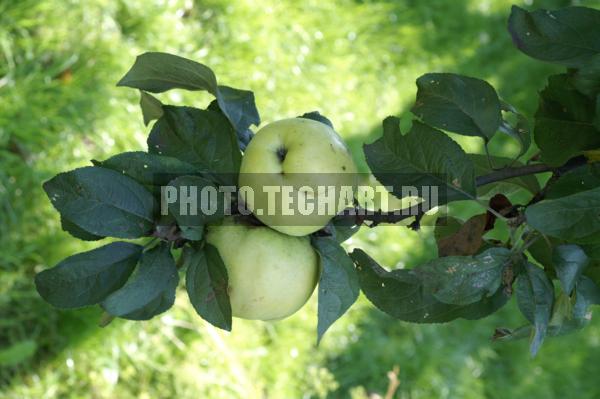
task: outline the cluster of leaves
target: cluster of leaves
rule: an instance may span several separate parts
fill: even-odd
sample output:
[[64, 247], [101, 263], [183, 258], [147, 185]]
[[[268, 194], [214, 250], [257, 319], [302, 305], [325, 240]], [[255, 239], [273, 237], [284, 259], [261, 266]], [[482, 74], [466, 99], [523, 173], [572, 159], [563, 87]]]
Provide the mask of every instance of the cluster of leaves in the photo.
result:
[[[387, 271], [359, 248], [348, 254], [340, 245], [359, 228], [337, 218], [310, 239], [320, 256], [322, 268], [318, 291], [318, 339], [355, 302], [360, 289], [377, 308], [400, 320], [418, 323], [443, 323], [457, 318], [480, 319], [500, 309], [515, 292], [519, 307], [530, 324], [516, 329], [498, 329], [494, 337], [503, 340], [531, 337], [531, 350], [535, 355], [546, 336], [558, 335], [583, 327], [589, 320], [588, 306], [600, 303], [600, 170], [592, 161], [597, 160], [600, 146], [600, 11], [575, 6], [552, 12], [543, 10], [530, 12], [514, 6], [509, 21], [509, 30], [517, 47], [531, 57], [567, 66], [567, 73], [549, 77], [548, 86], [541, 92], [532, 135], [526, 118], [499, 97], [494, 88], [483, 80], [449, 73], [426, 74], [417, 79], [418, 94], [412, 110], [415, 117], [409, 132], [402, 134], [398, 118], [388, 117], [383, 122], [383, 137], [364, 147], [367, 162], [376, 178], [385, 186], [436, 185], [447, 191], [446, 201], [471, 200], [485, 205], [489, 210], [464, 222], [452, 217], [440, 220], [435, 230], [440, 257], [409, 270]], [[99, 240], [105, 237], [127, 239], [152, 238], [145, 246], [119, 241], [68, 258], [35, 277], [39, 293], [50, 303], [63, 309], [100, 304], [109, 316], [143, 321], [167, 310], [174, 302], [180, 268], [186, 268], [186, 286], [191, 302], [202, 318], [223, 329], [231, 329], [231, 309], [227, 292], [227, 271], [217, 250], [203, 241], [204, 226], [218, 221], [225, 213], [181, 217], [174, 207], [168, 218], [157, 215], [160, 185], [235, 185], [243, 151], [252, 137], [251, 126], [261, 123], [252, 92], [219, 85], [213, 72], [202, 64], [164, 53], [143, 53], [118, 84], [141, 90], [140, 103], [146, 125], [154, 121], [148, 139], [148, 152], [128, 152], [54, 177], [43, 186], [61, 216], [63, 229], [82, 240]], [[443, 131], [481, 138], [487, 144], [499, 132], [518, 141], [521, 149], [515, 159], [467, 153]], [[204, 109], [166, 105], [150, 94], [173, 89], [208, 91], [216, 98]], [[513, 204], [506, 186], [530, 192], [529, 204]], [[493, 240], [485, 237], [499, 225], [511, 230], [508, 240]], [[542, 188], [532, 172], [553, 171], [553, 175]], [[525, 160], [518, 160], [528, 154], [533, 140], [541, 152]], [[301, 115], [331, 125], [330, 121], [315, 112]], [[177, 262], [173, 250], [184, 247]], [[401, 199], [400, 190], [391, 193]], [[230, 204], [219, 203], [221, 210]]]

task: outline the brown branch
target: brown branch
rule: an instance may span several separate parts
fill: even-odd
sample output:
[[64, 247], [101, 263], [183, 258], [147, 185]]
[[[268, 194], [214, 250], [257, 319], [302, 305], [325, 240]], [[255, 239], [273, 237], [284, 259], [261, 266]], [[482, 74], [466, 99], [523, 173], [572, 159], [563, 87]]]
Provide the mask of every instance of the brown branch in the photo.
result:
[[[556, 179], [561, 175], [579, 167], [586, 165], [587, 159], [583, 156], [578, 156], [568, 160], [566, 163], [558, 167], [553, 167], [542, 163], [515, 167], [504, 168], [485, 175], [478, 176], [476, 179], [476, 186], [479, 187], [489, 184], [517, 177], [542, 173], [547, 172], [552, 172]], [[365, 224], [365, 222], [370, 222], [369, 226], [375, 226], [381, 223], [386, 223], [395, 224], [408, 218], [415, 217], [419, 219], [425, 212], [417, 205], [409, 208], [387, 212], [377, 211], [370, 211], [360, 207], [350, 208], [339, 215], [342, 217], [355, 217], [356, 224]], [[540, 192], [537, 196], [539, 202], [543, 197], [544, 193]]]

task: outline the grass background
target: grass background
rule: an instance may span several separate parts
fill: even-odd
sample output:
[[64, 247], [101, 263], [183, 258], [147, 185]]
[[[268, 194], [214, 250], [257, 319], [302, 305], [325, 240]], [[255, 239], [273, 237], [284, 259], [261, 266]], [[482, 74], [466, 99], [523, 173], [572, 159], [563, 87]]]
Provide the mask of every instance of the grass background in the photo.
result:
[[[495, 326], [516, 326], [523, 322], [513, 303], [498, 313], [480, 322], [459, 321], [444, 325], [411, 325], [390, 319], [362, 299], [331, 329], [320, 347], [316, 349], [316, 298], [297, 314], [276, 324], [235, 320], [233, 334], [214, 329], [196, 315], [181, 291], [174, 309], [145, 324], [118, 320], [105, 329], [98, 329], [99, 309], [58, 311], [41, 301], [33, 286], [33, 276], [68, 255], [95, 245], [78, 242], [60, 230], [60, 221], [41, 189], [41, 182], [57, 173], [126, 150], [143, 150], [148, 129], [142, 125], [136, 92], [114, 86], [141, 51], [167, 51], [202, 62], [214, 68], [222, 84], [254, 90], [264, 123], [316, 109], [328, 116], [350, 145], [363, 172], [362, 144], [378, 137], [380, 121], [387, 115], [406, 116], [415, 95], [415, 79], [423, 73], [437, 71], [456, 72], [490, 80], [502, 97], [531, 116], [536, 109], [536, 92], [542, 88], [547, 75], [559, 69], [529, 59], [514, 49], [505, 27], [511, 3], [529, 7], [554, 8], [576, 3], [600, 8], [600, 1], [483, 0], [296, 1], [206, 0], [0, 0], [0, 398], [349, 398], [363, 398], [386, 391], [388, 371], [399, 366], [399, 398], [600, 398], [600, 324], [596, 321], [582, 333], [548, 341], [536, 359], [529, 359], [526, 342], [495, 344], [489, 340]], [[430, 229], [417, 233], [401, 228], [364, 229], [347, 244], [361, 247], [388, 267], [409, 267], [436, 255]], [[172, 92], [160, 96], [163, 102], [203, 106], [209, 98], [199, 93]], [[515, 154], [515, 143], [499, 139], [492, 145], [498, 153]], [[459, 139], [468, 151], [482, 151], [478, 139]]]

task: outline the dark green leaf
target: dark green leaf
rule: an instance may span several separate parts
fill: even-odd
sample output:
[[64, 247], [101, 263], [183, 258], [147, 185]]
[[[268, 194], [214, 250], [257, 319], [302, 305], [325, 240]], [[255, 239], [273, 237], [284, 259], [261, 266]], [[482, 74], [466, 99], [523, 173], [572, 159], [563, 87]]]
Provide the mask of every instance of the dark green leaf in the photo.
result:
[[440, 196], [445, 189], [447, 193], [447, 201], [459, 199], [469, 199], [475, 196], [474, 168], [472, 163], [459, 145], [442, 132], [419, 122], [415, 121], [409, 133], [403, 136], [400, 131], [398, 118], [388, 117], [383, 122], [384, 135], [373, 143], [364, 146], [364, 150], [368, 164], [378, 181], [385, 186], [392, 186], [394, 195], [401, 198], [402, 194], [401, 190], [402, 186], [440, 186]]
[[216, 248], [208, 244], [203, 249], [199, 249], [192, 247], [186, 247], [185, 250], [187, 252], [185, 256], [188, 269], [186, 275], [186, 288], [191, 302], [198, 314], [204, 319], [219, 328], [230, 331], [232, 326], [232, 312], [228, 294], [228, 277], [226, 268]]
[[582, 93], [591, 98], [595, 98], [600, 92], [600, 54], [598, 54], [582, 65], [580, 69], [576, 70], [571, 77], [571, 81], [574, 87]]
[[196, 227], [201, 227], [207, 224], [216, 222], [224, 217], [225, 211], [224, 194], [219, 192], [218, 187], [205, 178], [194, 176], [182, 176], [170, 182], [168, 185], [176, 188], [177, 192], [177, 201], [169, 203], [169, 211], [175, 218], [179, 226]]
[[447, 322], [459, 318], [463, 318], [472, 320], [482, 318], [500, 309], [509, 299], [503, 288], [498, 289], [494, 295], [484, 298], [480, 301], [465, 306], [445, 304], [439, 301], [429, 292], [424, 289], [424, 283], [418, 274], [411, 270], [400, 269], [388, 272], [380, 266], [362, 250], [356, 249], [350, 254], [356, 264], [361, 288], [369, 300], [379, 309], [395, 318], [409, 322], [424, 323], [438, 323]]
[[120, 238], [136, 238], [149, 234], [153, 227], [153, 216], [155, 208], [155, 201], [151, 193], [134, 180], [113, 170], [97, 167], [84, 167], [60, 174], [45, 183], [44, 188], [54, 207], [60, 212], [61, 216], [69, 220], [87, 232], [99, 236], [110, 236]]
[[252, 91], [236, 89], [227, 86], [219, 85], [217, 99], [219, 107], [229, 120], [237, 132], [246, 132], [251, 125], [260, 125], [260, 117], [256, 107], [254, 95]]
[[180, 225], [179, 227], [181, 231], [181, 237], [191, 241], [199, 241], [203, 239], [204, 235], [204, 226], [190, 226]]
[[553, 253], [553, 263], [558, 277], [561, 283], [564, 292], [568, 295], [570, 295], [583, 270], [587, 267], [590, 261], [588, 257], [583, 250], [579, 246], [572, 244], [566, 244], [555, 247]]
[[99, 166], [114, 170], [132, 178], [143, 185], [150, 187], [154, 186], [158, 187], [166, 185], [172, 180], [179, 176], [194, 174], [199, 169], [190, 164], [173, 157], [138, 151], [135, 152], [126, 152], [118, 154], [102, 162], [95, 162]]
[[131, 320], [147, 320], [167, 310], [174, 304], [176, 288], [179, 280], [176, 266], [170, 251], [170, 244], [162, 242], [143, 254], [138, 269], [126, 285], [112, 294], [102, 302], [102, 306], [106, 312], [113, 316]]
[[432, 73], [424, 75], [417, 79], [418, 92], [415, 104], [411, 111], [426, 123], [434, 127], [464, 135], [481, 137], [488, 141], [497, 131], [502, 121], [500, 101], [493, 87], [483, 80], [449, 73]]
[[204, 174], [212, 175], [215, 180], [225, 184], [236, 185], [241, 160], [241, 156], [235, 133], [231, 125], [221, 113], [186, 107], [163, 106], [165, 113], [155, 124], [148, 139], [149, 152], [156, 154], [170, 156], [191, 164]]
[[563, 164], [570, 158], [584, 151], [600, 147], [600, 132], [593, 125], [595, 110], [594, 102], [575, 89], [569, 81], [569, 77], [565, 74], [551, 76], [548, 81], [548, 85], [540, 94], [539, 105], [535, 117], [534, 138], [540, 150], [544, 161], [552, 166], [559, 166]]
[[550, 11], [542, 9], [530, 12], [513, 5], [508, 25], [514, 44], [523, 52], [531, 57], [544, 61], [560, 64], [569, 67], [577, 67], [583, 64], [600, 51], [600, 11], [594, 9], [582, 7], [568, 7], [554, 11]]
[[549, 267], [553, 262], [552, 258], [553, 248], [561, 243], [561, 241], [555, 238], [542, 235], [539, 239], [535, 240], [528, 248], [528, 251], [535, 260], [542, 266]]
[[430, 292], [440, 302], [456, 305], [468, 305], [479, 301], [483, 298], [493, 296], [501, 286], [503, 271], [511, 262], [509, 249], [503, 248], [491, 248], [476, 256], [449, 256], [432, 260], [414, 269], [413, 272], [418, 275], [423, 283], [425, 291]]
[[61, 217], [61, 228], [70, 234], [74, 237], [84, 241], [95, 241], [99, 240], [105, 237], [95, 235], [84, 230], [78, 226], [74, 223], [62, 216]]
[[131, 68], [119, 82], [116, 86], [126, 86], [154, 93], [158, 93], [177, 88], [191, 90], [205, 90], [216, 96], [217, 90], [217, 83], [216, 78], [212, 70], [206, 66], [188, 59], [170, 54], [158, 52], [148, 52], [138, 56], [134, 64]]
[[577, 168], [565, 174], [560, 175], [560, 178], [551, 184], [550, 184], [545, 196], [546, 199], [555, 199], [581, 192], [593, 189], [600, 186], [600, 176], [596, 176], [593, 172], [591, 164], [586, 166]]
[[577, 282], [576, 287], [576, 301], [573, 310], [573, 317], [577, 319], [585, 319], [589, 318], [588, 311], [589, 306], [594, 305], [600, 305], [600, 287], [589, 278], [585, 276], [581, 276]]
[[585, 242], [587, 238], [592, 237], [600, 233], [600, 187], [556, 199], [546, 200], [542, 201], [527, 208], [525, 214], [528, 224], [535, 229], [546, 235], [566, 240], [580, 242]]
[[96, 304], [102, 301], [110, 294], [123, 286], [135, 268], [143, 248], [138, 245], [122, 242], [114, 242], [93, 250], [68, 257], [52, 268], [41, 272], [35, 278], [36, 287], [42, 298], [54, 306], [61, 308], [76, 308]]
[[[506, 195], [510, 194], [521, 188], [526, 190], [533, 194], [539, 192], [541, 188], [537, 179], [534, 175], [526, 175], [484, 185], [478, 187], [477, 192], [478, 196], [490, 197], [498, 193], [502, 193]], [[473, 163], [476, 176], [482, 176], [491, 173], [496, 169], [511, 165], [515, 167], [524, 166], [521, 162], [515, 161], [509, 158], [476, 154], [468, 154], [468, 156]]]
[[358, 277], [351, 258], [335, 239], [328, 237], [312, 237], [312, 244], [319, 254], [321, 266], [321, 274], [319, 282], [318, 297], [318, 324], [317, 328], [318, 334], [317, 343], [321, 340], [327, 329], [347, 311], [357, 299], [359, 292], [359, 286]]
[[535, 330], [530, 349], [532, 356], [536, 354], [541, 346], [546, 335], [552, 312], [554, 301], [554, 289], [552, 283], [548, 278], [542, 269], [529, 263], [525, 263], [525, 273], [518, 277], [516, 287], [516, 291], [519, 308], [523, 314], [534, 326]]
[[299, 116], [300, 118], [311, 119], [322, 123], [325, 124], [333, 129], [334, 129], [334, 127], [331, 121], [326, 117], [321, 114], [317, 111], [311, 111], [313, 112], [304, 113], [303, 115]]
[[526, 153], [531, 144], [531, 134], [527, 119], [511, 105], [503, 101], [501, 104], [502, 109], [505, 113], [499, 129], [499, 131], [512, 137], [518, 141], [520, 145], [520, 151], [517, 158]]
[[360, 227], [359, 225], [345, 217], [335, 216], [331, 221], [329, 225], [333, 233], [335, 240], [340, 243], [343, 243], [359, 231]]
[[140, 106], [142, 111], [144, 124], [147, 126], [152, 120], [159, 119], [163, 114], [162, 103], [157, 99], [153, 96], [141, 90], [140, 91]]

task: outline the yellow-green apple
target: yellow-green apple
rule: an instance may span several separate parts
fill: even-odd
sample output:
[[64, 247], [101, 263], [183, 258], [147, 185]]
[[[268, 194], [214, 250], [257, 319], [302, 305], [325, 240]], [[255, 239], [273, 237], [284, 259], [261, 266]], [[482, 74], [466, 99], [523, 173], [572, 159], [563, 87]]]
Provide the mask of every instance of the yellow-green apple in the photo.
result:
[[208, 227], [206, 241], [218, 249], [228, 272], [228, 289], [233, 316], [246, 319], [261, 320], [275, 320], [284, 318], [294, 313], [304, 305], [313, 292], [319, 277], [319, 263], [318, 256], [310, 243], [309, 237], [294, 237], [280, 233], [266, 226], [250, 226], [237, 221], [233, 216], [223, 220], [222, 224]]
[[326, 124], [311, 119], [299, 118], [289, 118], [270, 123], [259, 130], [247, 147], [242, 160], [239, 181], [239, 186], [251, 188], [253, 195], [248, 195], [245, 200], [247, 207], [261, 221], [274, 229], [289, 235], [302, 236], [315, 232], [325, 226], [335, 215], [352, 202], [351, 190], [356, 184], [356, 166], [348, 149], [337, 133]]

